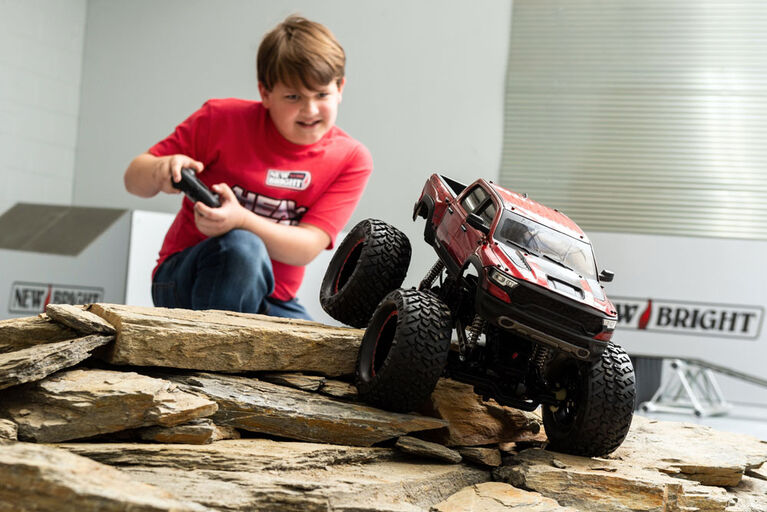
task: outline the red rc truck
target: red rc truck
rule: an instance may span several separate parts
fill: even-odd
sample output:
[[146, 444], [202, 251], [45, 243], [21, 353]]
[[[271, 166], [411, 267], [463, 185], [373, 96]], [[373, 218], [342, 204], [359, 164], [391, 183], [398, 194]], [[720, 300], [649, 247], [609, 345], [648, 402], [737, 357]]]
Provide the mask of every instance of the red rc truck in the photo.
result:
[[[436, 173], [427, 180], [412, 216], [426, 218], [424, 237], [440, 258], [416, 289], [400, 290], [410, 262], [411, 246], [405, 234], [380, 220], [368, 219], [356, 225], [340, 245], [328, 267], [319, 293], [322, 306], [334, 318], [353, 327], [366, 327], [357, 360], [355, 378], [360, 397], [376, 406], [403, 412], [414, 410], [428, 398], [442, 375], [473, 385], [476, 392], [501, 404], [530, 411], [542, 405], [543, 421], [551, 449], [576, 455], [603, 456], [615, 450], [623, 442], [632, 421], [635, 397], [635, 378], [630, 358], [611, 340], [618, 314], [599, 283], [613, 280], [611, 271], [598, 271], [590, 242], [580, 228], [564, 214], [480, 178], [468, 187]], [[458, 342], [451, 343], [453, 328]]]

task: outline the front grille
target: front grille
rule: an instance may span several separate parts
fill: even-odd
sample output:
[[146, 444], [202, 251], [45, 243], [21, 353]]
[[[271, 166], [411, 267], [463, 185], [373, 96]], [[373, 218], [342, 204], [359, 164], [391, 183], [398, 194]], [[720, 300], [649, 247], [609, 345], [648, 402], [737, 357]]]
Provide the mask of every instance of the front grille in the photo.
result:
[[562, 298], [547, 290], [537, 289], [523, 285], [519, 285], [512, 291], [511, 296], [513, 308], [529, 321], [533, 321], [539, 329], [545, 332], [550, 332], [551, 327], [563, 328], [569, 331], [592, 337], [602, 331], [602, 316], [596, 311], [590, 312], [569, 302], [566, 298]]

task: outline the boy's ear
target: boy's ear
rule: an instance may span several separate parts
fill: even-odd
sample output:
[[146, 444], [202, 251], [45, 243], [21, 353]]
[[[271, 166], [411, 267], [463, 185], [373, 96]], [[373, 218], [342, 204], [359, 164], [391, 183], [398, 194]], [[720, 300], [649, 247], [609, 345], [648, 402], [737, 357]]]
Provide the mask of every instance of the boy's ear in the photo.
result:
[[339, 102], [341, 98], [342, 100], [341, 94], [344, 87], [346, 83], [346, 81], [345, 77], [343, 77], [340, 79], [340, 83], [338, 84]]
[[270, 91], [266, 87], [263, 82], [259, 81], [258, 84], [259, 94], [260, 94], [263, 106], [268, 109], [270, 105]]

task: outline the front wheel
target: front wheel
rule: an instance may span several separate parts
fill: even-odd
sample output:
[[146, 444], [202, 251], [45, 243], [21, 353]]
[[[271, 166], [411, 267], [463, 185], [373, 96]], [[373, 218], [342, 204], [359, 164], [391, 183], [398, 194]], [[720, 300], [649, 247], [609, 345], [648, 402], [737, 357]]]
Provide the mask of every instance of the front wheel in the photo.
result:
[[605, 349], [600, 359], [589, 365], [570, 359], [552, 368], [548, 378], [557, 387], [556, 392], [561, 401], [557, 406], [543, 405], [543, 425], [549, 441], [548, 449], [560, 452], [590, 457], [607, 455], [617, 449], [626, 437], [632, 420], [636, 393], [634, 369], [628, 355], [617, 345], [610, 343]]
[[362, 340], [357, 359], [355, 379], [360, 398], [377, 407], [398, 412], [408, 412], [414, 410], [431, 395], [446, 364], [451, 338], [450, 312], [443, 302], [430, 293], [414, 290], [394, 290], [383, 299], [373, 314]]

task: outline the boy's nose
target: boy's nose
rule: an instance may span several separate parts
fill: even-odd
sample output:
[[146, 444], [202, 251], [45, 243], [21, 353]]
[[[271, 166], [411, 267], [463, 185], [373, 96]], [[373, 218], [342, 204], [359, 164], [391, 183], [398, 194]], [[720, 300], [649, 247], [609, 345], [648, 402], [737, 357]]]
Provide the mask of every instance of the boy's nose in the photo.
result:
[[318, 106], [316, 102], [312, 100], [309, 100], [305, 102], [303, 107], [304, 113], [309, 114], [315, 114], [319, 111]]

